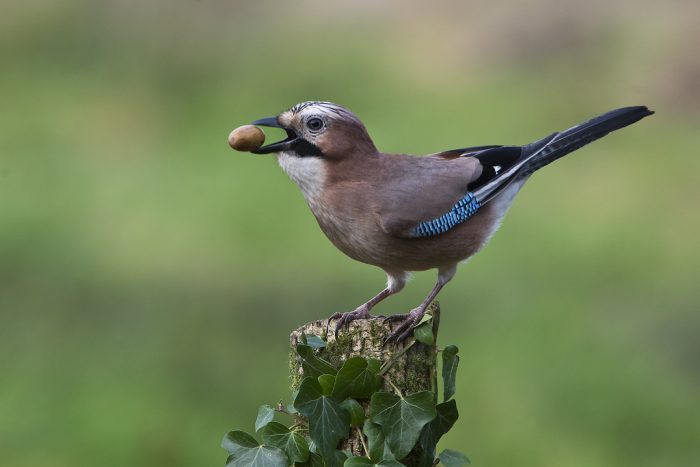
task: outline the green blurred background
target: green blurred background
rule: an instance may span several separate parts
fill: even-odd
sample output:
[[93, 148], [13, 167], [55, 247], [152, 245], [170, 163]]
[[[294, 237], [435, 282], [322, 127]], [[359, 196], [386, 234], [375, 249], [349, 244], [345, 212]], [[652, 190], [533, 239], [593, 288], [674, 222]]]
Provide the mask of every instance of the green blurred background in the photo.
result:
[[[12, 1], [4, 2], [0, 19], [1, 95], [0, 142], [0, 466], [222, 466], [221, 435], [233, 428], [251, 429], [258, 405], [289, 398], [286, 357], [288, 333], [299, 324], [354, 307], [379, 290], [385, 278], [381, 271], [345, 258], [323, 237], [299, 192], [269, 157], [234, 153], [225, 144], [230, 129], [306, 100], [331, 100], [347, 106], [360, 116], [383, 151], [421, 154], [473, 144], [524, 144], [618, 106], [647, 104], [658, 113], [543, 170], [525, 187], [492, 243], [466, 266], [440, 296], [443, 309], [442, 344], [456, 343], [463, 354], [457, 389], [461, 420], [442, 444], [465, 451], [477, 466], [700, 466], [700, 251], [698, 130], [700, 122], [699, 2], [691, 1], [486, 2], [353, 1]], [[376, 309], [384, 314], [406, 311], [423, 299], [435, 279], [432, 273], [419, 273], [405, 291]]]

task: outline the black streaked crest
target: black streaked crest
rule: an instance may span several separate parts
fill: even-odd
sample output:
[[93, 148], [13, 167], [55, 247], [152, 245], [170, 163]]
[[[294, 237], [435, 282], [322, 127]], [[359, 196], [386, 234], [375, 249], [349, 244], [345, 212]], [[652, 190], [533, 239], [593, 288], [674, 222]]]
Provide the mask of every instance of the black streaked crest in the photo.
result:
[[325, 101], [308, 101], [299, 103], [290, 108], [289, 110], [294, 113], [298, 113], [305, 109], [305, 108], [313, 106], [320, 107], [326, 110], [339, 113], [343, 112], [347, 112], [347, 110], [340, 106], [331, 102]]
[[344, 119], [351, 119], [359, 122], [359, 119], [351, 112], [347, 109], [335, 103], [324, 101], [307, 101], [295, 105], [288, 110], [295, 114], [296, 114], [301, 112], [308, 108], [312, 108], [320, 113], [328, 116], [332, 118], [336, 117]]

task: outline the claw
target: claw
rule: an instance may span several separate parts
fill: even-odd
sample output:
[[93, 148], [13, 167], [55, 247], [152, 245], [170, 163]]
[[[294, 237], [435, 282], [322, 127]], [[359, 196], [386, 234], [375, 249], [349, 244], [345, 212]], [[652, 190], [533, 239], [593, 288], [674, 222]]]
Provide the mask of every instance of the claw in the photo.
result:
[[395, 315], [392, 315], [384, 317], [383, 316], [382, 323], [384, 323], [398, 321], [408, 319], [406, 318], [410, 315], [408, 314], [399, 314]]
[[334, 335], [337, 341], [339, 329], [344, 328], [348, 328], [351, 322], [358, 319], [367, 319], [370, 317], [368, 308], [363, 305], [352, 311], [343, 313], [338, 312], [328, 318], [326, 332], [329, 333], [330, 321], [335, 320]]
[[398, 343], [413, 335], [413, 330], [420, 322], [425, 312], [425, 308], [421, 307], [413, 310], [407, 314], [390, 316], [384, 319], [384, 322], [401, 321], [401, 324], [384, 340], [383, 345], [384, 346], [394, 342]]
[[[330, 327], [331, 321], [335, 320], [337, 321], [343, 314], [344, 313], [336, 312], [327, 319], [326, 331], [326, 335], [330, 334]], [[335, 335], [337, 339], [337, 324], [336, 322], [336, 326]]]

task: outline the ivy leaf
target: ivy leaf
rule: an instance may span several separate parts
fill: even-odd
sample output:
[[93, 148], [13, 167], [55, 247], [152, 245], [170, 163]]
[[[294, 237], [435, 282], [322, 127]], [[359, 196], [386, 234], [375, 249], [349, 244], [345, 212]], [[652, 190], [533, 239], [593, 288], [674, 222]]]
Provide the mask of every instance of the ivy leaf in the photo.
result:
[[435, 457], [437, 444], [441, 437], [450, 430], [458, 418], [458, 414], [456, 402], [453, 398], [452, 400], [436, 405], [437, 416], [431, 422], [424, 426], [420, 434], [419, 443], [422, 449], [421, 459], [425, 465], [431, 465]]
[[222, 447], [227, 450], [230, 454], [226, 464], [227, 467], [288, 467], [288, 458], [283, 451], [276, 447], [262, 445], [250, 435], [242, 431], [237, 430], [228, 433], [222, 441]]
[[425, 322], [414, 328], [414, 336], [416, 340], [424, 344], [431, 346], [435, 345], [435, 340], [433, 332], [432, 323], [430, 322]]
[[325, 467], [323, 460], [320, 455], [315, 453], [311, 452], [307, 461], [302, 463], [294, 463], [295, 467]]
[[444, 401], [448, 401], [454, 396], [456, 388], [456, 376], [457, 368], [459, 363], [458, 348], [453, 345], [449, 345], [442, 351], [442, 372], [444, 392], [443, 398]]
[[273, 420], [275, 409], [268, 405], [262, 405], [259, 409], [257, 415], [255, 426], [255, 431], [257, 432], [271, 421]]
[[370, 406], [370, 420], [381, 426], [387, 444], [397, 459], [402, 459], [407, 456], [418, 440], [423, 426], [435, 418], [437, 414], [433, 393], [429, 391], [421, 391], [405, 397], [385, 392], [378, 392], [372, 395]]
[[266, 445], [277, 447], [284, 451], [292, 462], [305, 462], [309, 457], [309, 447], [305, 438], [296, 431], [290, 431], [287, 427], [280, 423], [276, 422], [270, 422], [265, 427], [262, 432], [263, 439]]
[[302, 344], [298, 344], [296, 350], [302, 361], [302, 367], [305, 377], [310, 376], [316, 378], [324, 374], [336, 375], [337, 369], [326, 361], [316, 356], [310, 346]]
[[405, 467], [405, 465], [395, 460], [384, 460], [378, 463], [376, 463], [369, 459], [365, 457], [351, 457], [346, 460], [343, 467]]
[[305, 335], [306, 341], [307, 342], [302, 342], [305, 344], [314, 349], [318, 349], [325, 348], [327, 344], [322, 338], [316, 335], [310, 334], [309, 335]]
[[365, 422], [362, 430], [367, 438], [368, 448], [368, 456], [374, 461], [380, 461], [384, 459], [391, 459], [395, 458], [387, 446], [386, 446], [384, 434], [382, 432], [381, 426], [373, 423], [368, 418]]
[[348, 436], [350, 424], [350, 414], [344, 409], [332, 398], [323, 394], [323, 389], [317, 379], [312, 377], [307, 377], [302, 382], [297, 396], [294, 403], [296, 409], [309, 420], [309, 435], [317, 446], [320, 453], [326, 460], [331, 458], [339, 441]]
[[234, 454], [239, 450], [245, 448], [251, 448], [259, 446], [261, 444], [248, 433], [238, 430], [229, 432], [225, 435], [220, 446], [230, 454]]
[[363, 408], [356, 400], [349, 398], [342, 402], [340, 405], [342, 407], [350, 414], [350, 424], [354, 426], [363, 424], [365, 419], [365, 413]]
[[428, 310], [427, 311], [423, 316], [420, 321], [419, 320], [418, 326], [426, 322], [433, 320], [433, 318], [432, 311]]
[[317, 378], [322, 389], [323, 395], [330, 396], [334, 386], [336, 378], [332, 375], [328, 374], [323, 374]]
[[343, 467], [344, 464], [348, 456], [345, 452], [336, 450], [333, 455], [327, 463], [327, 467]]
[[227, 461], [226, 467], [288, 467], [288, 459], [284, 452], [278, 448], [266, 446], [262, 445], [254, 448], [246, 448], [230, 456]]
[[336, 400], [341, 401], [349, 397], [356, 399], [367, 399], [381, 387], [381, 378], [378, 374], [380, 370], [380, 362], [375, 359], [367, 359], [360, 357], [352, 357], [346, 361], [336, 375], [336, 381], [332, 395]]
[[464, 455], [457, 451], [446, 449], [440, 453], [439, 458], [441, 463], [446, 467], [463, 467], [470, 464], [470, 460]]

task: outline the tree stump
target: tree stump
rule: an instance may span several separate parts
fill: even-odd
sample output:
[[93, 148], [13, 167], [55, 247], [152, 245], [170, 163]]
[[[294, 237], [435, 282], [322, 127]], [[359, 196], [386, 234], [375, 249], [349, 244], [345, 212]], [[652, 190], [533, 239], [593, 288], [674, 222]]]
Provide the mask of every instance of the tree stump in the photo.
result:
[[[302, 334], [319, 336], [327, 342], [326, 347], [318, 350], [317, 355], [337, 367], [341, 367], [348, 358], [358, 356], [377, 359], [384, 365], [388, 362], [392, 362], [384, 374], [405, 395], [424, 390], [437, 391], [437, 352], [435, 346], [428, 346], [409, 338], [402, 342], [383, 346], [383, 342], [398, 325], [385, 322], [380, 318], [352, 321], [348, 328], [339, 330], [337, 340], [334, 335], [335, 325], [328, 326], [328, 320], [313, 321], [302, 326], [291, 333], [290, 338], [291, 346], [289, 360], [292, 391], [297, 391], [304, 377], [300, 358], [295, 350], [300, 341]], [[352, 430], [349, 438], [339, 449], [351, 451], [354, 455], [361, 456], [363, 452], [360, 430]], [[435, 301], [426, 312], [433, 316], [433, 333], [436, 339], [439, 322], [439, 304]], [[390, 393], [393, 389], [385, 379], [384, 389]], [[417, 464], [405, 463], [410, 467]], [[365, 413], [369, 405], [365, 404]]]

